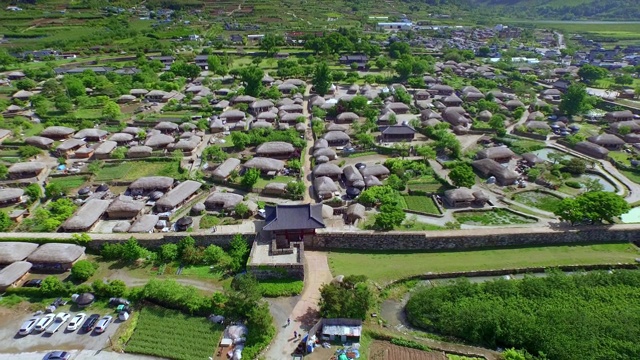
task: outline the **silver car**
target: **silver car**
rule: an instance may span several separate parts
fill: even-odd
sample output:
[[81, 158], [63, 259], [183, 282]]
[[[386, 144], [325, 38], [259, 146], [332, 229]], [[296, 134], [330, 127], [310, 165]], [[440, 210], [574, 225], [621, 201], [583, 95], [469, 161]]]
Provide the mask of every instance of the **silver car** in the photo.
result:
[[25, 336], [33, 332], [40, 318], [36, 317], [32, 317], [23, 323], [20, 328], [18, 333], [21, 335]]
[[53, 324], [52, 324], [47, 328], [46, 333], [49, 334], [53, 334], [59, 330], [62, 326], [65, 323], [69, 320], [70, 316], [70, 314], [62, 312], [56, 315]]
[[98, 321], [94, 330], [95, 333], [101, 333], [105, 332], [108, 325], [112, 322], [113, 318], [112, 316], [107, 315]]
[[47, 314], [39, 320], [38, 321], [36, 325], [34, 330], [39, 332], [43, 331], [54, 321], [55, 315], [56, 314]]

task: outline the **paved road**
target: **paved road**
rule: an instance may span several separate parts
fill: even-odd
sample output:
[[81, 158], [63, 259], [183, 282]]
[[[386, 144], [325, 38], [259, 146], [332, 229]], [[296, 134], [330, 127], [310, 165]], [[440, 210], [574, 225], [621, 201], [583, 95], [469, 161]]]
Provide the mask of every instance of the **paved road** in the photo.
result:
[[305, 286], [302, 295], [290, 314], [291, 324], [285, 327], [278, 325], [278, 332], [269, 349], [265, 355], [267, 360], [277, 360], [288, 359], [297, 346], [297, 342], [293, 340], [293, 332], [296, 331], [303, 333], [311, 328], [316, 323], [319, 318], [318, 313], [318, 302], [320, 298], [320, 287], [325, 283], [329, 283], [332, 279], [332, 277], [325, 252], [305, 251], [304, 253], [306, 265], [305, 268]]
[[[117, 353], [115, 352], [104, 351], [84, 350], [81, 351], [73, 350], [71, 359], [74, 360], [148, 360], [165, 360], [162, 358], [139, 355]], [[34, 352], [32, 353], [8, 354], [0, 354], [0, 360], [42, 360], [47, 353], [48, 352]]]

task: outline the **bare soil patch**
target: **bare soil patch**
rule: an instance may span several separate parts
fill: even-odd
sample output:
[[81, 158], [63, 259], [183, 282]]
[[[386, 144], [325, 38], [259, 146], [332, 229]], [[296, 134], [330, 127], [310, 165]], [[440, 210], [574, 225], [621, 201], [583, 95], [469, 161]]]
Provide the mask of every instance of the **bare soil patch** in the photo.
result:
[[369, 352], [369, 359], [372, 360], [447, 360], [446, 355], [442, 352], [434, 351], [428, 352], [394, 345], [388, 342], [376, 340], [372, 342]]

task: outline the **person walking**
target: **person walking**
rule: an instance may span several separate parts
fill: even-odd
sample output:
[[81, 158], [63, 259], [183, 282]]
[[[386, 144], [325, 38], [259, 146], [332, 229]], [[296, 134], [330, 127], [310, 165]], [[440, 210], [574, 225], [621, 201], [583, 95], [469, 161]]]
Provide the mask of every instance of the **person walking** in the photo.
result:
[[294, 331], [294, 339], [297, 339], [298, 338], [298, 334], [297, 331]]
[[287, 326], [291, 325], [290, 324], [290, 318], [288, 318], [287, 321]]

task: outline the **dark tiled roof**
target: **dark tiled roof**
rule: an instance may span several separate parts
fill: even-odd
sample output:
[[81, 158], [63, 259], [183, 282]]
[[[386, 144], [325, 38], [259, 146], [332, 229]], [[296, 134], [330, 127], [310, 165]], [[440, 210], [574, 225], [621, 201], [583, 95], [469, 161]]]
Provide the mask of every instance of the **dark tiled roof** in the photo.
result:
[[322, 216], [322, 204], [305, 204], [301, 205], [287, 205], [265, 206], [266, 224], [262, 229], [267, 231], [292, 230], [326, 228]]

